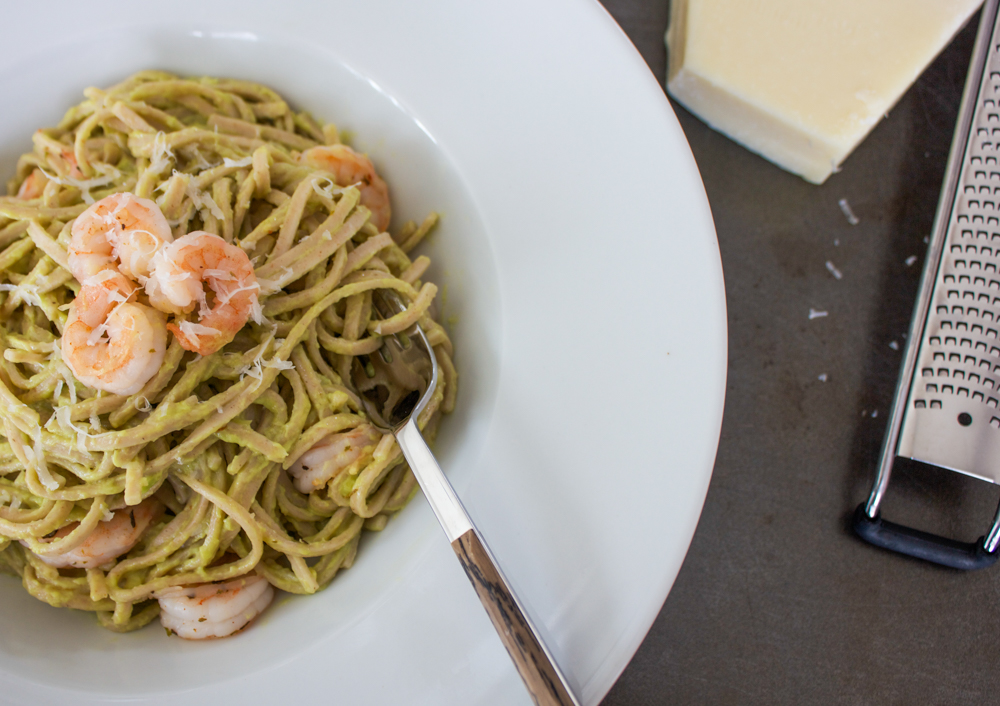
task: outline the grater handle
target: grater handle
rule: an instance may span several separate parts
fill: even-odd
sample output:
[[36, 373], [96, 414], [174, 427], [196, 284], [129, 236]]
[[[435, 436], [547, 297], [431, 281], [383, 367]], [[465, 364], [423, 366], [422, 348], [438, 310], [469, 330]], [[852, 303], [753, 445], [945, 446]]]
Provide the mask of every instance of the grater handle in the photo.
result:
[[964, 570], [971, 570], [985, 568], [993, 565], [1000, 557], [1000, 552], [989, 553], [985, 547], [985, 538], [981, 538], [973, 543], [964, 543], [883, 520], [879, 513], [873, 518], [868, 516], [865, 503], [861, 503], [854, 514], [853, 528], [859, 536], [873, 545], [948, 567]]

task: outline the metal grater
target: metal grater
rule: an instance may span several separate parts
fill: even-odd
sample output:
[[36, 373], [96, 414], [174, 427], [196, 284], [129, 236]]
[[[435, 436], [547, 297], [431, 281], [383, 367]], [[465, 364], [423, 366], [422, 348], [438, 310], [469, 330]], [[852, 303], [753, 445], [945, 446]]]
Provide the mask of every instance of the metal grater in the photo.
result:
[[855, 531], [872, 544], [956, 568], [971, 569], [992, 565], [1000, 555], [1000, 507], [990, 532], [975, 543], [962, 543], [881, 520], [879, 509], [896, 457], [913, 459], [994, 483], [1000, 483], [1000, 27], [997, 10], [999, 0], [989, 0], [984, 5], [943, 186], [878, 471], [870, 497], [855, 513]]

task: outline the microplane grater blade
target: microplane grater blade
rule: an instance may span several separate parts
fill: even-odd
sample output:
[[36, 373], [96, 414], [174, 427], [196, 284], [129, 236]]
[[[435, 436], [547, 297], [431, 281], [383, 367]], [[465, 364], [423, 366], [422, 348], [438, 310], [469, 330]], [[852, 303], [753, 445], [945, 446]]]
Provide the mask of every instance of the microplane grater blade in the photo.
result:
[[994, 27], [987, 55], [944, 239], [939, 244], [938, 265], [899, 435], [897, 454], [1000, 484], [1000, 37]]

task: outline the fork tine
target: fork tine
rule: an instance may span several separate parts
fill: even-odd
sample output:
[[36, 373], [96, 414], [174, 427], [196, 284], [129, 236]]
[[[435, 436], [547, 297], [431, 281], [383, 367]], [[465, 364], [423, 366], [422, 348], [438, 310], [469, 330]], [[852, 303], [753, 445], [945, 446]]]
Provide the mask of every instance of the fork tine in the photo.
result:
[[[406, 330], [391, 334], [383, 334], [377, 355], [356, 356], [351, 376], [352, 385], [357, 388], [362, 402], [371, 420], [378, 428], [399, 429], [408, 419], [422, 410], [429, 400], [438, 379], [438, 364], [421, 328], [416, 323]], [[384, 320], [404, 311], [407, 307], [394, 290], [371, 290], [372, 318]]]

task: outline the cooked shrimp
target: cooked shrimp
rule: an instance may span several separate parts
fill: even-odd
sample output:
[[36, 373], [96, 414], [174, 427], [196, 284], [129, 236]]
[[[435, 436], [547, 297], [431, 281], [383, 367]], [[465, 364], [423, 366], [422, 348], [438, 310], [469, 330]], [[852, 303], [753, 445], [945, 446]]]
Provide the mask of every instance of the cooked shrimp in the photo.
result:
[[364, 424], [346, 432], [329, 435], [315, 445], [298, 459], [289, 469], [294, 481], [294, 485], [300, 492], [308, 493], [322, 487], [344, 469], [366, 457], [370, 457], [382, 435], [370, 425]]
[[[231, 341], [253, 314], [255, 321], [261, 321], [257, 296], [259, 289], [253, 266], [245, 252], [216, 235], [196, 230], [165, 246], [154, 258], [154, 269], [145, 287], [151, 304], [162, 311], [177, 314], [191, 313], [198, 304], [198, 322], [183, 320], [179, 325], [171, 323], [167, 327], [177, 336], [183, 348], [207, 356]], [[212, 300], [205, 291], [203, 284], [208, 284]]]
[[17, 198], [27, 200], [41, 197], [48, 180], [40, 168], [36, 168], [26, 177], [20, 186], [17, 193]]
[[201, 639], [226, 637], [242, 629], [268, 606], [273, 598], [274, 591], [269, 582], [261, 576], [253, 575], [222, 583], [212, 583], [193, 586], [167, 588], [156, 592], [161, 611], [160, 619], [163, 626], [185, 639]]
[[118, 193], [107, 197], [93, 204], [74, 221], [71, 231], [71, 241], [68, 251], [69, 270], [81, 282], [118, 262], [118, 269], [128, 277], [142, 282], [149, 275], [151, 258], [166, 243], [172, 241], [171, 227], [155, 202], [127, 193]]
[[125, 276], [111, 269], [86, 280], [70, 307], [69, 317], [63, 333], [61, 345], [62, 357], [78, 380], [89, 387], [123, 395], [135, 394], [160, 369], [166, 349], [167, 335], [165, 316], [149, 306], [129, 301], [135, 295], [135, 287]]
[[[72, 179], [84, 179], [84, 174], [79, 168], [74, 149], [71, 145], [59, 145], [56, 150], [57, 143], [50, 142], [42, 148], [50, 165], [59, 176], [68, 177]], [[33, 141], [40, 135], [44, 138], [44, 131], [38, 130]], [[36, 141], [36, 151], [39, 146]]]
[[381, 232], [388, 228], [391, 218], [391, 209], [388, 188], [384, 180], [379, 177], [370, 159], [345, 145], [333, 145], [313, 147], [301, 153], [299, 161], [309, 166], [326, 171], [332, 174], [337, 185], [341, 187], [358, 184], [361, 196], [360, 202], [372, 212], [371, 221]]
[[[155, 498], [150, 498], [136, 506], [124, 508], [115, 512], [110, 520], [100, 522], [79, 546], [64, 553], [38, 557], [44, 562], [55, 567], [73, 567], [86, 569], [99, 567], [126, 553], [135, 546], [146, 529], [162, 512], [162, 505]], [[64, 537], [77, 527], [78, 523], [73, 523], [62, 528], [56, 533], [55, 538]]]

